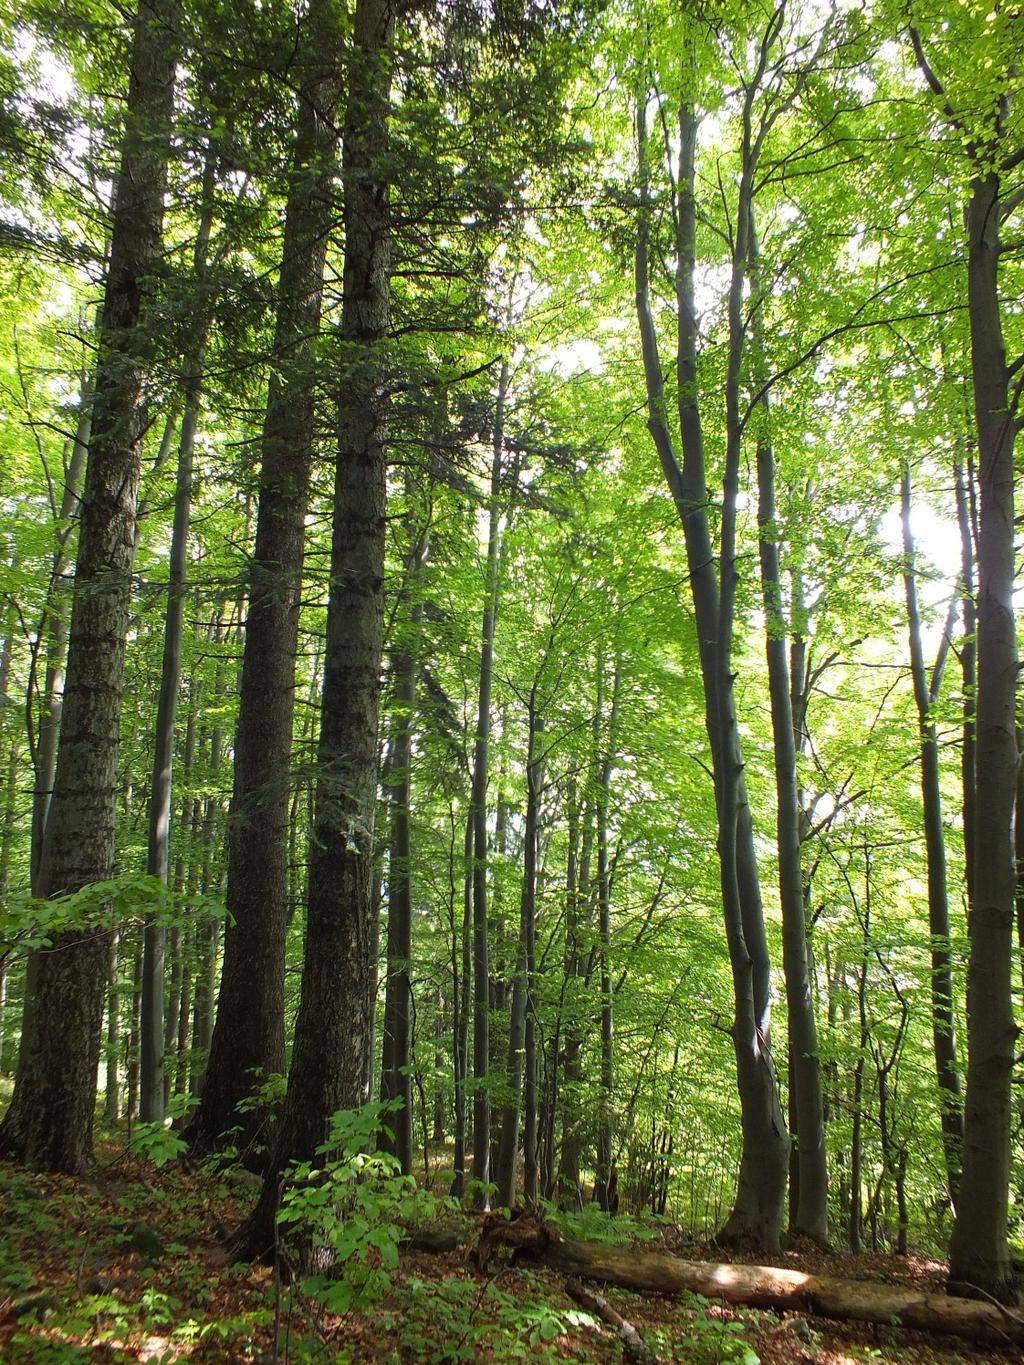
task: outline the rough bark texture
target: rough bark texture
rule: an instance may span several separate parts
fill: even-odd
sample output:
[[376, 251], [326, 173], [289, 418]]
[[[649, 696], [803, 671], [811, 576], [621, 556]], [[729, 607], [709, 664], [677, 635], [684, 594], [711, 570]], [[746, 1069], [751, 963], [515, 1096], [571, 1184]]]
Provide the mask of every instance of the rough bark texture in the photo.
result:
[[340, 90], [339, 61], [342, 40], [337, 14], [329, 0], [313, 0], [304, 24], [303, 48], [297, 64], [301, 86], [286, 212], [272, 364], [262, 440], [260, 489], [242, 667], [228, 851], [227, 905], [231, 918], [226, 931], [220, 992], [201, 1104], [186, 1134], [193, 1151], [211, 1150], [229, 1128], [241, 1127], [234, 1140], [243, 1150], [255, 1141], [267, 1118], [258, 1111], [236, 1115], [236, 1107], [263, 1075], [284, 1071], [284, 956], [288, 917], [288, 804], [300, 594], [314, 424], [314, 381], [326, 245], [332, 219], [331, 179], [336, 163], [335, 119]]
[[[130, 602], [141, 444], [146, 425], [144, 383], [150, 346], [144, 322], [150, 284], [158, 267], [174, 82], [177, 16], [175, 0], [153, 0], [136, 17], [130, 65], [130, 79], [99, 344], [92, 427], [82, 504], [61, 729], [54, 787], [44, 833], [38, 881], [39, 894], [51, 896], [110, 878], [113, 868], [118, 749], [125, 645]], [[51, 950], [39, 955], [34, 984], [35, 1006], [14, 1096], [0, 1130], [0, 1149], [35, 1168], [78, 1173], [90, 1162], [101, 1026], [110, 942], [108, 933], [95, 930], [58, 936]]]
[[339, 431], [316, 806], [310, 853], [307, 923], [301, 992], [285, 1106], [259, 1204], [235, 1243], [237, 1253], [258, 1258], [270, 1248], [281, 1174], [292, 1160], [314, 1159], [335, 1111], [363, 1103], [367, 1052], [371, 1046], [369, 996], [373, 976], [372, 943], [373, 824], [377, 790], [379, 693], [382, 658], [386, 479], [386, 381], [381, 352], [388, 325], [390, 293], [390, 240], [387, 187], [383, 167], [387, 144], [392, 9], [388, 0], [358, 0], [344, 137], [345, 251], [342, 333], [344, 368], [340, 389]]

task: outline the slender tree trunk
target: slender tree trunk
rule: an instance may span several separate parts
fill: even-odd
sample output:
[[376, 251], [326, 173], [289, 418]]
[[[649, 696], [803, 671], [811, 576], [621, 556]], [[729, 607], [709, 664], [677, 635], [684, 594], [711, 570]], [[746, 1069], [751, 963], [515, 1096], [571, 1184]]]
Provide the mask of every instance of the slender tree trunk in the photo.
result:
[[450, 857], [452, 861], [452, 958], [453, 996], [453, 1039], [455, 1094], [455, 1119], [452, 1197], [461, 1200], [465, 1193], [466, 1159], [467, 1087], [469, 1071], [469, 1027], [471, 1008], [472, 974], [472, 852], [473, 830], [472, 809], [466, 819], [463, 847], [461, 884], [463, 892], [461, 935], [456, 933], [454, 915], [454, 855], [454, 834]]
[[142, 965], [142, 945], [136, 940], [132, 942], [131, 955], [132, 963], [130, 1009], [127, 1034], [125, 1038], [126, 1114], [130, 1122], [138, 1119], [140, 1100], [140, 1078], [139, 1055]]
[[444, 1019], [445, 1011], [445, 1003], [443, 995], [439, 989], [435, 999], [434, 1020], [434, 1064], [435, 1074], [431, 1141], [435, 1147], [440, 1147], [444, 1141], [446, 1122], [446, 1096], [442, 1078], [445, 1061], [444, 1049], [445, 1027]]
[[[201, 401], [201, 373], [206, 340], [204, 284], [213, 214], [215, 154], [208, 145], [202, 180], [200, 213], [193, 260], [193, 278], [200, 321], [189, 355], [185, 358], [184, 407], [180, 434], [170, 554], [161, 678], [156, 717], [148, 817], [147, 873], [167, 885], [169, 873], [172, 779], [176, 711], [180, 687], [189, 528], [195, 441]], [[164, 983], [166, 931], [157, 912], [147, 915], [144, 928], [141, 1033], [141, 1117], [144, 1122], [160, 1122], [164, 1119], [165, 1095], [164, 1059], [165, 1055]]]
[[[537, 824], [541, 781], [537, 748], [540, 722], [536, 706], [536, 689], [534, 685], [528, 705], [528, 738], [526, 768], [527, 800], [524, 831], [523, 874], [520, 903], [520, 923], [515, 972], [513, 983], [506, 1074], [507, 1098], [501, 1112], [499, 1145], [495, 1172], [496, 1196], [499, 1205], [510, 1209], [516, 1203], [516, 1172], [521, 1108], [523, 1103], [524, 1065], [530, 1007], [532, 941], [534, 931], [537, 854]], [[536, 1162], [534, 1154], [532, 1200], [536, 1201]], [[530, 1087], [529, 1066], [527, 1062], [525, 1084]], [[534, 1129], [536, 1101], [534, 1092]], [[534, 1130], [533, 1139], [535, 1153], [536, 1135]]]
[[851, 1251], [858, 1253], [861, 1249], [862, 1215], [863, 1127], [863, 1081], [866, 1055], [869, 1039], [866, 1008], [870, 919], [864, 920], [861, 961], [859, 965], [858, 990], [859, 1046], [853, 1076], [852, 1099], [852, 1130], [850, 1152], [850, 1201], [848, 1217], [848, 1238]]
[[529, 908], [524, 916], [526, 984], [527, 988], [524, 1047], [524, 1200], [535, 1207], [539, 1196], [538, 1139], [538, 1094], [537, 1009], [536, 906], [539, 855], [540, 803], [543, 786], [543, 753], [535, 750], [543, 735], [544, 718], [540, 711], [533, 726], [535, 745], [527, 769], [528, 807], [524, 838], [531, 852], [528, 858], [524, 852], [524, 894], [529, 894]]
[[[197, 918], [195, 926], [197, 966], [193, 1004], [192, 1064], [191, 1080], [193, 1094], [200, 1096], [204, 1093], [213, 1032], [217, 982], [217, 957], [219, 937], [219, 919], [212, 915], [204, 914]], [[218, 894], [217, 866], [220, 837], [218, 817], [222, 807], [214, 793], [219, 789], [223, 742], [223, 734], [219, 724], [215, 724], [209, 734], [209, 780], [213, 791], [204, 798], [199, 828], [198, 871], [201, 893], [208, 898]], [[225, 693], [225, 664], [221, 663], [215, 685], [215, 695], [221, 699]], [[219, 624], [214, 634], [221, 634]]]
[[266, 1115], [253, 1110], [239, 1116], [235, 1109], [260, 1076], [284, 1071], [284, 962], [288, 915], [288, 801], [300, 595], [314, 426], [314, 387], [326, 244], [332, 219], [331, 182], [336, 163], [334, 123], [339, 96], [338, 54], [343, 45], [339, 16], [329, 0], [312, 0], [306, 15], [298, 61], [298, 109], [287, 202], [272, 365], [262, 439], [262, 461], [255, 548], [250, 570], [228, 849], [227, 904], [230, 913], [217, 1015], [201, 1103], [186, 1133], [193, 1152], [210, 1151], [227, 1129], [240, 1127], [238, 1145], [246, 1149], [266, 1124]]
[[963, 1162], [959, 1205], [950, 1248], [950, 1284], [1010, 1302], [1015, 1296], [1007, 1239], [1010, 1162], [1011, 1083], [1016, 1034], [1011, 995], [1011, 975], [1015, 869], [1012, 827], [1018, 763], [1015, 721], [1017, 654], [1014, 608], [1014, 449], [1016, 425], [1009, 409], [1009, 377], [1002, 331], [998, 285], [1000, 179], [994, 169], [974, 179], [968, 206], [968, 287], [975, 414], [978, 435], [980, 508], [978, 551], [977, 651], [978, 655], [975, 837], [970, 936], [968, 1050]]
[[115, 931], [112, 940], [108, 969], [107, 996], [106, 1055], [104, 1105], [104, 1119], [109, 1124], [116, 1123], [120, 1115], [119, 1091], [120, 1035], [119, 945], [119, 936]]
[[[571, 1211], [581, 1208], [577, 1086], [580, 1075], [579, 1059], [582, 1043], [577, 1016], [579, 979], [582, 975], [580, 932], [580, 886], [585, 881], [579, 858], [580, 812], [573, 784], [567, 795], [568, 841], [565, 892], [566, 918], [566, 942], [563, 969], [567, 1005], [564, 1056], [564, 1079], [559, 1092], [562, 1128], [557, 1181], [558, 1204], [561, 1208]], [[557, 1055], [553, 1064], [558, 1065]]]
[[[19, 832], [17, 821], [18, 776], [20, 767], [20, 744], [17, 736], [12, 739], [9, 751], [3, 788], [4, 793], [2, 825], [0, 832], [0, 906], [6, 906], [10, 883], [10, 873], [14, 845]], [[0, 961], [0, 1075], [5, 1074], [4, 1054], [6, 1005], [8, 989], [8, 960], [3, 957]], [[6, 693], [5, 680], [0, 676], [0, 700]], [[8, 647], [5, 639], [5, 653]]]
[[[621, 662], [617, 656], [613, 678], [608, 727], [598, 778], [595, 806], [597, 857], [598, 923], [600, 973], [601, 1029], [600, 1097], [596, 1155], [594, 1197], [602, 1211], [612, 1212], [613, 1169], [612, 1165], [614, 1076], [614, 994], [611, 970], [611, 890], [608, 848], [608, 811], [612, 770], [614, 765], [621, 683]], [[598, 716], [600, 721], [604, 709], [603, 657], [598, 667]]]
[[[38, 891], [47, 897], [110, 878], [113, 871], [116, 779], [125, 645], [128, 624], [141, 444], [145, 428], [144, 380], [152, 341], [144, 313], [159, 260], [176, 56], [176, 0], [154, 0], [135, 20], [126, 115], [104, 300], [92, 425], [81, 515], [61, 731], [54, 786], [41, 851]], [[89, 1164], [110, 936], [91, 930], [56, 936], [51, 950], [39, 955], [34, 989], [35, 1006], [12, 1102], [0, 1128], [0, 1150], [32, 1167], [78, 1174]]]
[[648, 281], [649, 193], [647, 188], [645, 113], [638, 118], [644, 200], [638, 219], [636, 258], [636, 300], [648, 397], [648, 425], [683, 526], [697, 630], [718, 815], [721, 889], [734, 992], [733, 1036], [742, 1119], [742, 1151], [736, 1199], [721, 1235], [728, 1240], [774, 1250], [779, 1245], [789, 1145], [769, 1044], [769, 984], [768, 959], [751, 818], [746, 793], [735, 706], [731, 647], [737, 577], [735, 539], [741, 433], [738, 412], [743, 326], [742, 305], [750, 239], [750, 157], [745, 153], [729, 300], [730, 340], [726, 398], [727, 441], [720, 538], [720, 572], [716, 575], [707, 509], [708, 499], [698, 375], [698, 325], [695, 295], [696, 241], [695, 159], [698, 118], [695, 107], [684, 100], [680, 105], [677, 222], [677, 380], [682, 466], [677, 459], [670, 429]]
[[378, 779], [378, 713], [382, 654], [386, 484], [386, 378], [381, 351], [388, 328], [390, 292], [390, 227], [386, 178], [393, 11], [387, 0], [357, 0], [344, 135], [345, 254], [341, 338], [349, 362], [340, 396], [339, 429], [316, 808], [310, 859], [308, 908], [302, 985], [285, 1107], [257, 1209], [236, 1239], [236, 1250], [253, 1257], [265, 1255], [272, 1246], [280, 1175], [290, 1160], [314, 1160], [333, 1112], [363, 1103], [369, 1028], [373, 828]]
[[[775, 488], [775, 452], [771, 439], [769, 402], [765, 395], [760, 402], [763, 423], [757, 442], [759, 554], [771, 712], [776, 793], [776, 825], [783, 932], [783, 960], [788, 1012], [790, 1126], [795, 1136], [796, 1179], [795, 1200], [791, 1199], [791, 1230], [826, 1245], [828, 1238], [828, 1192], [820, 1063], [809, 968], [801, 839], [802, 810], [798, 785], [796, 734], [787, 648], [788, 630], [783, 604]], [[764, 298], [761, 292], [757, 239], [751, 222], [751, 283], [755, 294], [753, 336], [755, 383], [764, 384], [767, 370], [762, 332]]]
[[477, 1187], [476, 1201], [479, 1208], [490, 1208], [488, 1188], [491, 1180], [490, 1098], [488, 1088], [490, 1065], [490, 983], [487, 892], [487, 798], [494, 638], [498, 603], [500, 551], [500, 493], [504, 438], [504, 411], [509, 379], [508, 362], [502, 362], [495, 410], [479, 678], [477, 720], [471, 794], [473, 834], [472, 892], [473, 912], [473, 1179]]
[[915, 550], [911, 524], [911, 482], [909, 465], [904, 465], [901, 483], [901, 507], [904, 560], [904, 581], [908, 620], [911, 673], [918, 719], [924, 828], [927, 863], [929, 923], [931, 950], [931, 991], [933, 1044], [939, 1094], [941, 1123], [948, 1189], [953, 1206], [957, 1203], [963, 1135], [963, 1110], [954, 1025], [953, 973], [940, 778], [939, 747], [932, 711], [937, 701], [951, 624], [947, 628], [930, 682], [925, 669], [917, 591]]
[[387, 963], [381, 1091], [381, 1101], [399, 1100], [402, 1107], [388, 1117], [388, 1125], [394, 1133], [394, 1141], [386, 1144], [400, 1162], [402, 1174], [410, 1175], [413, 1163], [411, 1049], [411, 990], [410, 977], [412, 921], [411, 780], [414, 718], [416, 703], [417, 640], [423, 605], [418, 598], [417, 577], [428, 553], [424, 536], [417, 536], [407, 558], [405, 592], [413, 599], [404, 638], [397, 646], [393, 665], [396, 715], [390, 778], [391, 785], [392, 835], [388, 874]]

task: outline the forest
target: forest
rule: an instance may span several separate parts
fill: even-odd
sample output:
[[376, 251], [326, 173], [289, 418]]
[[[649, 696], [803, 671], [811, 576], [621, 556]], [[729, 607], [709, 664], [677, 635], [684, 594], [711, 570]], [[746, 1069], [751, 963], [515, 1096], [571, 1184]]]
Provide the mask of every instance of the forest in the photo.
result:
[[1024, 410], [1024, 5], [1015, 0], [44, 0], [0, 13], [0, 1359], [14, 1361], [675, 1361], [699, 1365], [1020, 1360], [1024, 1338], [1014, 1279], [1024, 1268], [1024, 719], [1017, 702], [1015, 445]]

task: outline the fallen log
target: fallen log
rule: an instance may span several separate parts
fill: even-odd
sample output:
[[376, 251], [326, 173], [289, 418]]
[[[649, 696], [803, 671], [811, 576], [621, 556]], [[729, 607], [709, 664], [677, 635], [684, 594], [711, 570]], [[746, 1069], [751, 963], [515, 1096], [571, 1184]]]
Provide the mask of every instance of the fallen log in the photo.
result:
[[795, 1312], [844, 1321], [898, 1326], [996, 1344], [1024, 1344], [1024, 1318], [1000, 1305], [874, 1282], [834, 1278], [769, 1266], [685, 1261], [664, 1252], [567, 1239], [535, 1213], [526, 1213], [510, 1221], [494, 1215], [484, 1222], [476, 1254], [477, 1264], [484, 1269], [498, 1256], [510, 1251], [515, 1260], [539, 1263], [565, 1274], [641, 1292], [672, 1294], [686, 1291], [733, 1305]]
[[626, 1356], [640, 1365], [660, 1365], [660, 1359], [644, 1341], [637, 1329], [620, 1314], [601, 1296], [586, 1289], [578, 1280], [568, 1279], [565, 1286], [567, 1295], [587, 1311], [599, 1317], [616, 1331]]

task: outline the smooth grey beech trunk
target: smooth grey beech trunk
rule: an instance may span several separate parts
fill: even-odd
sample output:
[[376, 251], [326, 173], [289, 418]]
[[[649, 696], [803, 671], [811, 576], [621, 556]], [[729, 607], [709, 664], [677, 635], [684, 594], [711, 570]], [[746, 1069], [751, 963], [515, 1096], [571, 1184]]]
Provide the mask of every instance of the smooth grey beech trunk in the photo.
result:
[[337, 452], [316, 807], [310, 856], [306, 935], [300, 998], [285, 1105], [257, 1208], [235, 1238], [235, 1252], [252, 1258], [265, 1255], [272, 1246], [281, 1172], [291, 1160], [314, 1160], [334, 1112], [362, 1104], [371, 1033], [373, 833], [378, 780], [378, 715], [382, 658], [387, 450], [386, 446], [387, 380], [384, 345], [389, 321], [391, 243], [386, 173], [391, 75], [392, 7], [389, 0], [357, 0], [350, 62], [343, 159], [345, 241]]
[[[159, 259], [173, 100], [178, 15], [175, 0], [151, 0], [136, 15], [130, 60], [130, 75], [98, 352], [91, 434], [81, 511], [61, 727], [54, 784], [40, 855], [38, 891], [47, 897], [108, 879], [113, 870], [118, 750], [125, 646], [131, 597], [141, 445], [146, 425], [144, 383], [152, 345], [146, 314]], [[34, 1168], [77, 1173], [89, 1164], [110, 935], [93, 930], [56, 936], [51, 950], [39, 955], [33, 984], [35, 1001], [12, 1102], [0, 1128], [0, 1150]]]
[[959, 654], [962, 685], [962, 727], [961, 774], [963, 834], [966, 884], [969, 907], [976, 836], [975, 807], [975, 772], [976, 758], [975, 725], [977, 640], [976, 635], [976, 602], [975, 557], [976, 498], [974, 461], [969, 458], [965, 463], [959, 460], [954, 463], [955, 498], [961, 553], [961, 616], [963, 636]]
[[679, 463], [669, 421], [648, 281], [650, 214], [646, 166], [646, 119], [642, 107], [637, 118], [643, 200], [638, 218], [636, 253], [636, 303], [648, 400], [648, 425], [683, 527], [698, 640], [719, 827], [718, 852], [723, 910], [733, 983], [734, 1015], [732, 1030], [742, 1122], [741, 1162], [734, 1204], [720, 1237], [773, 1251], [779, 1245], [789, 1147], [770, 1048], [768, 958], [752, 828], [738, 734], [732, 668], [732, 638], [737, 578], [735, 536], [741, 439], [739, 412], [743, 326], [742, 307], [750, 244], [749, 187], [754, 161], [747, 148], [738, 204], [746, 207], [737, 220], [729, 301], [730, 349], [726, 391], [727, 440], [718, 562], [711, 543], [698, 366], [698, 322], [695, 298], [696, 234], [695, 161], [698, 119], [695, 107], [683, 99], [678, 114], [679, 158], [675, 203], [678, 426], [683, 461]]
[[[916, 556], [911, 523], [911, 478], [909, 464], [905, 463], [901, 480], [901, 512], [904, 559], [904, 583], [907, 612], [912, 683], [918, 719], [922, 797], [927, 866], [929, 926], [931, 949], [931, 992], [933, 1044], [940, 1105], [940, 1114], [948, 1192], [955, 1208], [958, 1195], [963, 1137], [963, 1104], [954, 1023], [953, 962], [951, 945], [940, 773], [939, 743], [934, 716], [954, 621], [947, 620], [940, 648], [929, 678], [924, 659], [917, 589]], [[958, 607], [954, 597], [951, 612]]]
[[968, 1043], [963, 1160], [959, 1206], [950, 1246], [950, 1285], [1012, 1302], [1015, 1291], [1007, 1241], [1010, 1162], [1011, 1086], [1016, 1034], [1011, 991], [1012, 940], [1015, 880], [1013, 813], [1017, 781], [1016, 690], [1018, 663], [1014, 609], [1014, 448], [1017, 424], [1009, 405], [1010, 382], [1003, 338], [998, 279], [1001, 203], [1000, 173], [994, 169], [973, 180], [967, 210], [968, 250], [968, 294], [975, 415], [978, 445], [977, 652], [975, 834], [970, 937]]
[[249, 572], [249, 603], [245, 629], [228, 842], [227, 903], [229, 914], [217, 1011], [200, 1105], [185, 1133], [194, 1153], [215, 1149], [227, 1129], [237, 1129], [232, 1140], [257, 1167], [263, 1160], [253, 1149], [265, 1136], [266, 1115], [255, 1108], [238, 1115], [237, 1106], [266, 1075], [285, 1071], [284, 961], [288, 916], [288, 817], [296, 652], [310, 474], [314, 440], [316, 350], [320, 321], [326, 244], [332, 222], [332, 180], [336, 167], [336, 114], [341, 88], [342, 29], [339, 14], [331, 0], [312, 0], [301, 27], [301, 46], [295, 66], [298, 91], [295, 139], [290, 168], [269, 387], [262, 434], [260, 483], [255, 545]]
[[762, 400], [765, 427], [757, 442], [759, 553], [772, 726], [776, 795], [776, 830], [779, 866], [779, 887], [783, 926], [783, 963], [788, 1007], [789, 1079], [795, 1125], [797, 1172], [797, 1196], [791, 1220], [791, 1232], [810, 1237], [824, 1246], [828, 1241], [828, 1180], [824, 1133], [824, 1107], [807, 938], [804, 876], [801, 849], [802, 812], [797, 773], [797, 756], [787, 644], [788, 628], [783, 607], [775, 491], [775, 452], [767, 430], [767, 398]]

